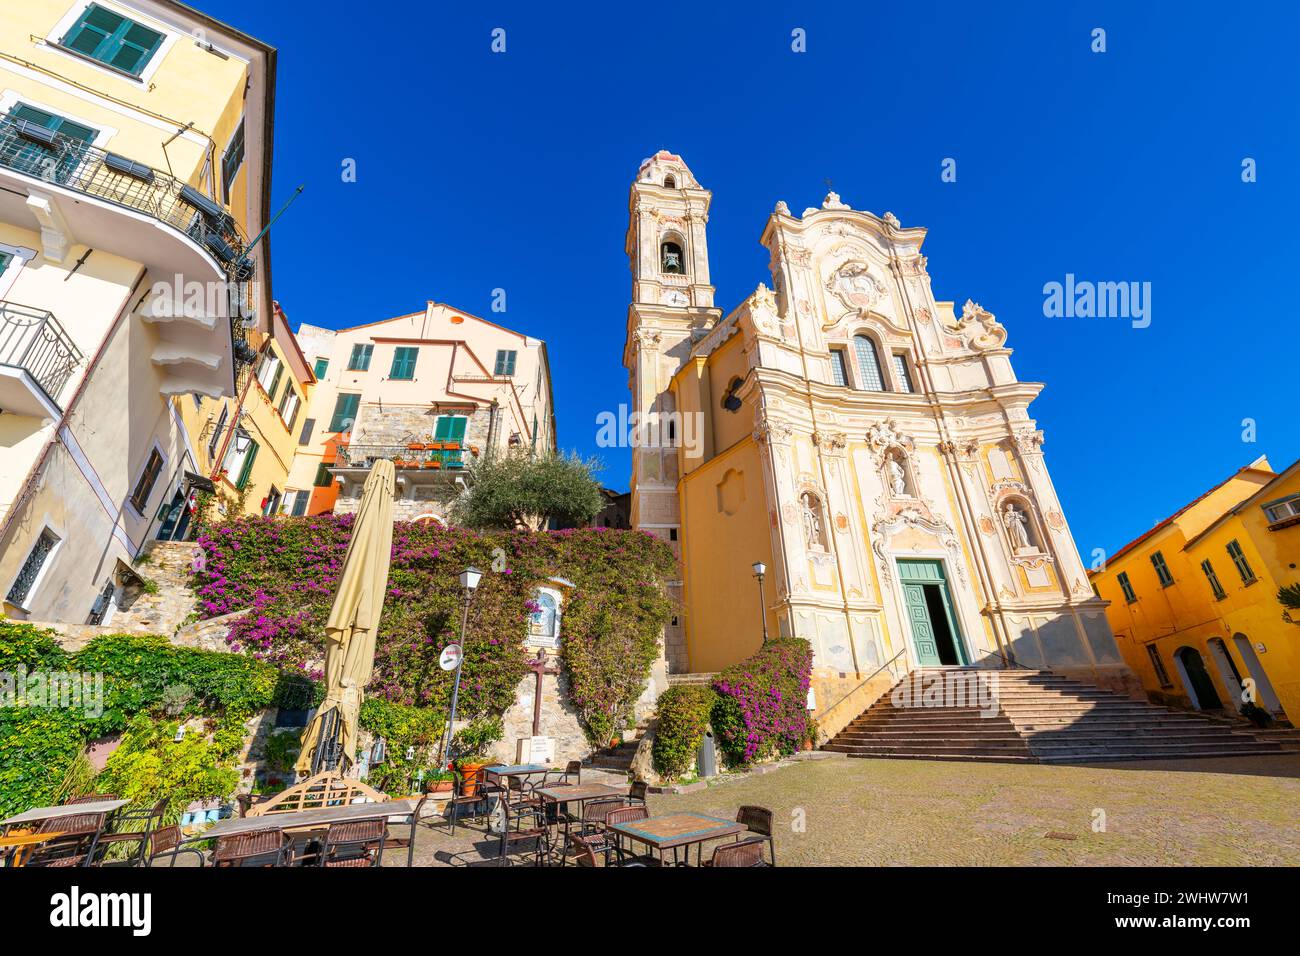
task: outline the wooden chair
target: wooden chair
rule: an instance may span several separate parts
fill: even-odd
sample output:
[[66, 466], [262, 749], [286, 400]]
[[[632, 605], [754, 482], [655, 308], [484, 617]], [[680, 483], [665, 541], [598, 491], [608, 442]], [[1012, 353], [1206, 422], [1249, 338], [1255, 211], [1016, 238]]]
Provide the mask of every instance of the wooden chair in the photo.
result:
[[643, 806], [647, 805], [646, 799], [648, 791], [648, 784], [643, 780], [635, 780], [630, 785], [627, 799], [631, 804]]
[[422, 809], [429, 798], [426, 793], [417, 803], [410, 817], [410, 828], [407, 836], [395, 836], [390, 833], [386, 836], [386, 846], [399, 849], [403, 847], [408, 848], [407, 868], [411, 867], [413, 863], [413, 855], [416, 831]]
[[319, 857], [319, 865], [328, 868], [358, 868], [377, 867], [381, 865], [387, 830], [387, 819], [382, 817], [336, 823], [329, 826]]
[[763, 858], [763, 839], [747, 839], [734, 843], [718, 845], [715, 849], [711, 858], [705, 865], [712, 867], [764, 867], [768, 865]]
[[183, 853], [191, 853], [197, 855], [199, 868], [205, 866], [205, 857], [202, 851], [194, 847], [180, 847], [179, 845], [184, 838], [179, 825], [174, 824], [156, 829], [149, 835], [147, 842], [147, 851], [142, 856], [140, 863], [147, 868], [151, 868], [159, 858], [167, 857], [169, 861], [166, 865], [174, 868], [176, 858]]
[[79, 867], [92, 865], [107, 814], [103, 813], [84, 813], [48, 818], [40, 822], [36, 830], [37, 834], [58, 833], [62, 835], [35, 847], [25, 865], [40, 867]]
[[220, 837], [210, 859], [214, 867], [234, 867], [253, 866], [270, 867], [282, 865], [289, 846], [282, 829], [277, 828], [266, 830]]
[[[737, 812], [736, 821], [745, 826], [753, 834], [757, 835], [757, 842], [767, 842], [771, 857], [771, 866], [775, 866], [775, 850], [773, 834], [773, 815], [771, 810], [756, 805], [742, 805]], [[738, 842], [748, 842], [750, 838]]]
[[[161, 824], [170, 798], [162, 798], [150, 809], [124, 812], [117, 815], [112, 823], [115, 828], [128, 827], [128, 829], [117, 829], [100, 835], [99, 843], [102, 847], [125, 843], [138, 843], [137, 847], [131, 858], [135, 862], [140, 862], [146, 851], [148, 838], [152, 829]], [[138, 828], [142, 823], [143, 829]]]
[[626, 806], [608, 811], [604, 820], [606, 827], [611, 829], [611, 835], [614, 845], [614, 851], [618, 859], [618, 865], [659, 865], [652, 856], [635, 854], [624, 847], [621, 834], [611, 828], [617, 825], [647, 819], [649, 815], [647, 808], [643, 806]]
[[92, 793], [72, 798], [65, 801], [63, 805], [68, 806], [86, 803], [106, 801], [119, 799], [116, 794], [108, 793]]

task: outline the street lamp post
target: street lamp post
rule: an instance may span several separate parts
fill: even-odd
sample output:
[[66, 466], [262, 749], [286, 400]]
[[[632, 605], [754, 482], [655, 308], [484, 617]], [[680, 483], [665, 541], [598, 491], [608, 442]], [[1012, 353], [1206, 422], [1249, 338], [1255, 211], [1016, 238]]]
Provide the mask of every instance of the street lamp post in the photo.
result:
[[460, 634], [461, 653], [456, 665], [452, 698], [446, 734], [446, 745], [443, 752], [445, 757], [450, 757], [450, 752], [464, 657], [464, 650], [468, 618], [468, 612], [473, 594], [482, 576], [482, 572], [471, 566], [460, 574], [459, 579], [464, 591], [462, 626]]
[[766, 568], [762, 562], [757, 562], [751, 566], [757, 580], [760, 600], [759, 606], [763, 640], [764, 646], [768, 641], [768, 633], [764, 603], [764, 597], [763, 584]]

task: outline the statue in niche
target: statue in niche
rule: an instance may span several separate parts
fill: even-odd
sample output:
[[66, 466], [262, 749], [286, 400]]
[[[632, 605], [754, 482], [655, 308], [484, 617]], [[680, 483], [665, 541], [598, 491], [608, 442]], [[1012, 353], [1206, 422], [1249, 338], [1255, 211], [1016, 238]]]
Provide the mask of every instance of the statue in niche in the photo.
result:
[[1026, 516], [1013, 503], [1006, 503], [1003, 514], [1003, 520], [1013, 547], [1016, 551], [1029, 550], [1035, 550], [1028, 534]]
[[818, 500], [812, 493], [806, 491], [801, 497], [802, 513], [807, 547], [811, 549], [825, 549], [823, 534], [823, 528]]
[[907, 480], [905, 470], [895, 454], [889, 454], [886, 458], [886, 469], [893, 495], [897, 497], [908, 497]]

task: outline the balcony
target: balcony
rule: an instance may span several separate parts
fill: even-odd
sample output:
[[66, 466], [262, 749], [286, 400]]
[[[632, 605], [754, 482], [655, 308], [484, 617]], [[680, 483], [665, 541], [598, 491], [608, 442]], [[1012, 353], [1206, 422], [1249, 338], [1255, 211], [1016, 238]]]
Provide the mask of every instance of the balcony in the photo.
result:
[[83, 355], [52, 313], [0, 300], [0, 411], [42, 418], [52, 418], [62, 411], [58, 400], [74, 371], [83, 360]]
[[145, 320], [157, 323], [163, 345], [152, 358], [165, 374], [164, 394], [233, 394], [235, 381], [251, 353], [244, 325], [229, 307], [230, 289], [244, 294], [254, 276], [253, 256], [247, 255], [247, 240], [224, 207], [172, 175], [24, 120], [0, 117], [0, 220], [39, 230], [44, 259], [69, 265], [74, 244], [112, 252], [145, 264], [156, 279], [203, 283], [223, 291], [208, 297], [215, 305], [201, 314], [149, 313]]
[[461, 471], [464, 467], [463, 452], [459, 442], [432, 442], [398, 445], [352, 444], [339, 446], [336, 468], [349, 469], [370, 469], [378, 459], [392, 460], [399, 472], [408, 470], [430, 473]]

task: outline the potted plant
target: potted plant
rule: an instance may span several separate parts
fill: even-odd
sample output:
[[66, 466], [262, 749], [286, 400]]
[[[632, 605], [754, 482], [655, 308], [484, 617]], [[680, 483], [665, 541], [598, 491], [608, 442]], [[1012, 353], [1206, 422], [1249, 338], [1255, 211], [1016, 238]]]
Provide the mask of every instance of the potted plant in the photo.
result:
[[462, 755], [452, 762], [460, 772], [464, 781], [464, 796], [475, 795], [483, 768], [488, 762], [487, 750], [504, 736], [504, 730], [500, 717], [484, 717], [472, 721], [452, 738], [452, 750]]
[[802, 742], [802, 750], [807, 751], [811, 751], [815, 749], [817, 742], [819, 729], [816, 720], [810, 714], [807, 718], [804, 738]]
[[426, 794], [437, 794], [449, 792], [453, 789], [454, 776], [451, 771], [438, 768], [431, 768], [426, 773], [424, 779], [424, 788]]

